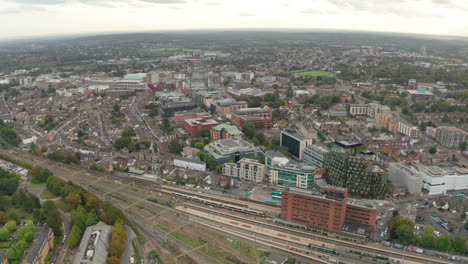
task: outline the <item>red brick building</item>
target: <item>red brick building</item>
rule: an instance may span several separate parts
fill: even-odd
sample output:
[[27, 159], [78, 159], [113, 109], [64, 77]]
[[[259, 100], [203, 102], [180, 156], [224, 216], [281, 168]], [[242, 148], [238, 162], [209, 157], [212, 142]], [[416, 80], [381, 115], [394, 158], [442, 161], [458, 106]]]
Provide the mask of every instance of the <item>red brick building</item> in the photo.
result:
[[348, 190], [341, 188], [331, 188], [322, 192], [314, 191], [306, 189], [294, 188], [289, 188], [289, 190], [284, 192], [283, 193], [281, 212], [281, 219], [289, 221], [304, 224], [315, 228], [338, 232], [340, 231], [345, 219], [346, 202], [348, 194]]
[[184, 125], [184, 121], [187, 119], [199, 118], [206, 117], [210, 117], [212, 116], [205, 112], [186, 111], [182, 111], [184, 112], [176, 112], [174, 115], [174, 122], [176, 125], [177, 126], [181, 127]]
[[198, 132], [204, 129], [208, 129], [208, 130], [213, 127], [218, 125], [219, 123], [211, 117], [203, 117], [201, 118], [196, 118], [188, 119], [184, 120], [184, 129], [192, 136], [193, 136]]
[[368, 226], [374, 231], [376, 226], [377, 212], [375, 205], [371, 203], [364, 203], [357, 200], [348, 200], [348, 190], [344, 188], [327, 186], [320, 191], [291, 187], [283, 192], [283, 196], [281, 210], [281, 219], [306, 225], [315, 228], [336, 232], [340, 232], [345, 222], [356, 223]]
[[272, 128], [272, 109], [268, 107], [264, 108], [247, 108], [238, 110], [234, 112], [231, 117], [235, 124], [242, 127], [246, 124], [249, 123], [255, 124], [257, 128]]

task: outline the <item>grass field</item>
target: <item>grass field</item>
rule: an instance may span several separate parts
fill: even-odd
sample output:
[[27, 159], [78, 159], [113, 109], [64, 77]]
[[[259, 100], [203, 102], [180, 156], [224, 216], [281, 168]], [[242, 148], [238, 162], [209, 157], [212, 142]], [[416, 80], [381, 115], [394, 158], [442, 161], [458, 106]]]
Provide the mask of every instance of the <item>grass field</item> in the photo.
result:
[[332, 74], [328, 72], [318, 71], [307, 71], [303, 72], [295, 73], [301, 76], [317, 76], [315, 77], [324, 76], [329, 76]]
[[19, 218], [19, 219], [23, 220], [28, 219], [28, 220], [32, 220], [33, 218], [32, 214], [29, 213], [24, 210], [25, 209], [19, 208], [15, 208], [11, 206], [10, 206], [6, 208], [6, 213], [8, 214], [12, 213], [16, 214]]
[[179, 48], [151, 48], [153, 49], [148, 49], [148, 51], [153, 52], [170, 52], [183, 50]]
[[63, 211], [64, 212], [69, 212], [71, 211], [68, 205], [61, 199], [57, 201], [55, 201], [56, 206], [58, 209]]
[[29, 188], [37, 188], [44, 187], [47, 185], [45, 183], [42, 183], [38, 184], [31, 184], [30, 183]]
[[45, 190], [39, 195], [41, 199], [52, 199], [57, 197], [57, 196], [47, 189]]

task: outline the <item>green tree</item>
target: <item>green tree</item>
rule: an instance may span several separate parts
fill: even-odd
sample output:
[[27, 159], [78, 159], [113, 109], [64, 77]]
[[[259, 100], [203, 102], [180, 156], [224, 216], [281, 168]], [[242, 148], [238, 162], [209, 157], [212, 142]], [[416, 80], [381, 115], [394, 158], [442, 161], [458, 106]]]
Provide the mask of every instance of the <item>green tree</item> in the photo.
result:
[[169, 151], [172, 153], [178, 153], [182, 152], [183, 148], [181, 143], [180, 143], [178, 138], [175, 138], [171, 140], [168, 146]]
[[468, 240], [466, 237], [462, 237], [460, 236], [456, 238], [455, 238], [452, 243], [452, 248], [453, 246], [454, 251], [461, 253], [463, 253], [468, 252]]
[[256, 128], [255, 124], [249, 123], [248, 123], [244, 125], [243, 130], [244, 133], [247, 138], [251, 139], [255, 136], [256, 132]]
[[447, 251], [450, 247], [451, 240], [450, 239], [447, 235], [442, 235], [436, 239], [436, 243], [435, 244], [437, 249], [443, 251]]
[[463, 143], [462, 141], [459, 145], [459, 149], [462, 151], [466, 151], [467, 149], [468, 144], [465, 140]]
[[161, 130], [166, 133], [170, 133], [173, 132], [173, 128], [171, 127], [169, 119], [165, 118], [163, 118], [162, 123]]
[[216, 173], [218, 174], [222, 174], [223, 169], [223, 165], [222, 164], [217, 166], [216, 167]]
[[72, 228], [69, 239], [68, 243], [69, 247], [74, 248], [77, 246], [81, 238], [81, 230], [77, 225], [73, 225]]
[[[389, 230], [389, 234], [391, 239], [399, 239], [397, 231], [400, 226], [408, 226], [404, 228], [402, 229], [406, 230], [410, 229], [412, 231], [410, 233], [412, 234], [414, 226], [414, 224], [411, 220], [406, 218], [402, 216], [395, 216], [390, 220], [388, 224]], [[408, 237], [403, 237], [404, 240], [408, 239], [406, 238]]]
[[7, 224], [8, 218], [5, 212], [1, 211], [0, 212], [0, 226], [3, 226], [6, 222]]
[[19, 228], [17, 232], [17, 240], [23, 240], [30, 244], [34, 238], [34, 236], [36, 232], [34, 225], [28, 224], [30, 225], [26, 225]]
[[86, 222], [86, 226], [92, 226], [98, 223], [99, 222], [99, 218], [96, 212], [96, 211], [93, 210], [89, 212]]
[[436, 146], [433, 146], [429, 148], [428, 152], [432, 155], [436, 154], [437, 153], [437, 149]]
[[86, 226], [86, 223], [88, 218], [88, 214], [84, 208], [80, 205], [81, 206], [78, 206], [76, 210], [72, 210], [71, 215], [71, 225], [75, 225], [79, 227], [81, 229], [79, 230], [84, 230]]
[[194, 145], [194, 147], [202, 150], [204, 148], [205, 144], [202, 142], [196, 142]]
[[430, 226], [426, 228], [423, 235], [422, 235], [420, 243], [422, 247], [427, 248], [434, 248], [435, 244], [435, 240], [436, 238], [434, 234], [433, 234], [435, 230], [434, 227]]
[[63, 231], [62, 230], [62, 221], [61, 216], [54, 202], [52, 201], [45, 201], [42, 207], [43, 213], [45, 217], [45, 221], [49, 227], [51, 227], [54, 232], [55, 237], [56, 236], [61, 236]]
[[198, 137], [210, 137], [210, 130], [208, 129], [203, 129], [201, 130], [197, 132], [196, 132], [195, 136]]
[[396, 230], [397, 238], [399, 242], [405, 245], [408, 245], [413, 243], [415, 239], [415, 237], [413, 233], [413, 229], [410, 225], [406, 224], [401, 224]]

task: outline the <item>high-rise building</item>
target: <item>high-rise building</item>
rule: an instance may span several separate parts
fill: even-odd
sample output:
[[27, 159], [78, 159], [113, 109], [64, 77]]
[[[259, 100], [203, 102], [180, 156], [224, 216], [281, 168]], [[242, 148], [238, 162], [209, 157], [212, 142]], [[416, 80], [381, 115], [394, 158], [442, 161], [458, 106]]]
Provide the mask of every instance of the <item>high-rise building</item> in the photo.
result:
[[265, 154], [265, 163], [267, 166], [267, 175], [269, 176], [271, 184], [275, 185], [284, 186], [291, 186], [303, 188], [312, 188], [314, 183], [315, 172], [316, 168], [312, 166], [308, 165], [304, 163], [300, 163], [290, 159], [281, 153], [279, 152], [270, 151]]
[[388, 168], [389, 174], [389, 179], [394, 186], [402, 186], [406, 188], [408, 193], [412, 195], [417, 195], [421, 193], [423, 185], [423, 181], [421, 173], [416, 167], [402, 164], [398, 163], [390, 163]]
[[230, 177], [246, 180], [259, 183], [263, 181], [265, 174], [266, 166], [258, 161], [253, 159], [244, 158], [236, 163], [225, 163], [223, 169], [223, 175]]
[[319, 144], [314, 144], [306, 147], [304, 152], [304, 156], [303, 158], [305, 163], [309, 165], [314, 166], [317, 168], [324, 168], [324, 164], [325, 158], [330, 152], [330, 150], [326, 147]]
[[388, 172], [381, 168], [375, 162], [375, 153], [365, 150], [365, 146], [358, 142], [346, 141], [336, 141], [332, 146], [330, 154], [325, 158], [325, 168], [328, 170], [324, 177], [329, 184], [341, 187], [348, 188], [351, 195], [369, 198], [383, 198], [387, 190], [387, 180]]
[[346, 202], [348, 194], [347, 190], [343, 188], [324, 188], [322, 192], [291, 187], [282, 193], [281, 218], [288, 221], [304, 224], [311, 227], [321, 229], [338, 232], [340, 232], [345, 220], [346, 208]]
[[325, 186], [322, 191], [302, 189], [291, 187], [282, 192], [281, 217], [284, 220], [299, 223], [315, 228], [336, 232], [340, 232], [346, 223], [351, 223], [356, 224], [370, 231], [375, 231], [377, 216], [377, 206], [372, 202], [365, 202], [352, 199], [348, 199], [348, 190], [344, 188], [329, 186]]
[[442, 126], [444, 127], [439, 127], [436, 129], [435, 138], [437, 142], [444, 146], [448, 148], [458, 148], [462, 142], [468, 142], [468, 132], [463, 131], [463, 130], [456, 127], [450, 126]]
[[307, 146], [312, 144], [312, 139], [305, 136], [296, 130], [288, 129], [284, 129], [286, 130], [281, 131], [280, 144], [281, 146], [285, 146], [288, 150], [288, 152], [292, 154], [296, 159], [302, 160], [304, 151]]

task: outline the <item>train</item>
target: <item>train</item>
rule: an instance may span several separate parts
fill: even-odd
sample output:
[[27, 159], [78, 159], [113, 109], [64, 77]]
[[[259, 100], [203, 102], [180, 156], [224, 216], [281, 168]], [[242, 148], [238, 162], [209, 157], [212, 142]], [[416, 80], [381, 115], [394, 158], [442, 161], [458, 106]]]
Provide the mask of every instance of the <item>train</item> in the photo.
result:
[[277, 204], [277, 201], [269, 200], [265, 200], [266, 203], [273, 204]]
[[199, 197], [185, 194], [176, 192], [171, 192], [172, 196], [176, 197], [180, 197], [185, 199], [205, 204], [210, 206], [228, 209], [229, 210], [240, 212], [256, 216], [265, 217], [267, 216], [264, 212], [244, 207], [228, 204]]

